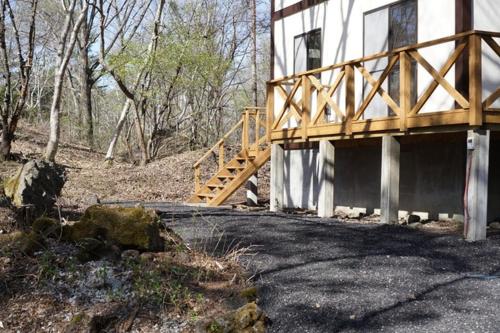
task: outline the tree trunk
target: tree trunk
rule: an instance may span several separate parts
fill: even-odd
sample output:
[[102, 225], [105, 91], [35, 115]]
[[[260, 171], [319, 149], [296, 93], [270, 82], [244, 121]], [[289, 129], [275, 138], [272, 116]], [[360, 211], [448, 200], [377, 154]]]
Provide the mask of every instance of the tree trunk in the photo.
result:
[[252, 25], [251, 29], [252, 47], [252, 81], [253, 102], [255, 107], [259, 106], [258, 105], [258, 97], [257, 74], [257, 47], [256, 22], [257, 18], [256, 17], [256, 0], [250, 0], [251, 4], [252, 14]]
[[[106, 161], [111, 161], [113, 157], [113, 151], [123, 126], [123, 122], [130, 106], [133, 105], [135, 113], [135, 121], [137, 138], [141, 152], [141, 165], [145, 165], [148, 161], [148, 152], [140, 117], [138, 106], [134, 101], [134, 94], [140, 83], [144, 73], [149, 65], [151, 65], [159, 36], [159, 31], [163, 9], [166, 0], [160, 0], [157, 9], [155, 16], [155, 21], [153, 30], [147, 52], [147, 61], [145, 65], [138, 74], [133, 85], [133, 93], [129, 92], [133, 96], [127, 96], [127, 102], [122, 110], [122, 113], [106, 155]], [[112, 73], [113, 76], [124, 93], [125, 87], [120, 86], [120, 79]], [[104, 56], [101, 50], [101, 60], [105, 68]]]
[[53, 98], [51, 107], [50, 116], [50, 125], [49, 140], [46, 149], [46, 153], [45, 158], [49, 161], [54, 161], [57, 153], [60, 135], [59, 115], [60, 111], [60, 106], [64, 72], [58, 71], [55, 77]]
[[85, 136], [87, 144], [90, 148], [94, 148], [94, 136], [92, 112], [92, 88], [93, 84], [89, 65], [88, 48], [88, 43], [89, 29], [86, 20], [82, 23], [81, 31], [80, 52], [79, 51], [80, 59], [80, 101], [81, 105], [80, 109], [83, 110], [85, 118]]
[[0, 146], [0, 161], [5, 161], [9, 159], [10, 157], [12, 135], [10, 135], [9, 127], [7, 119], [3, 119], [2, 122], [2, 132]]
[[[66, 15], [63, 33], [59, 42], [57, 58], [58, 69], [55, 76], [54, 89], [50, 114], [50, 125], [49, 140], [46, 149], [45, 158], [49, 161], [54, 162], [57, 153], [60, 135], [60, 128], [59, 121], [61, 98], [64, 77], [68, 63], [76, 42], [78, 32], [84, 19], [86, 18], [88, 6], [89, 6], [88, 2], [84, 2], [84, 6], [81, 11], [78, 18], [74, 24], [73, 29], [70, 29], [75, 8], [76, 0], [73, 0], [69, 9]], [[67, 38], [70, 31], [71, 30], [71, 35], [68, 42]]]
[[139, 147], [141, 151], [141, 155], [140, 166], [145, 166], [149, 160], [147, 151], [147, 147], [144, 136], [143, 128], [141, 125], [141, 119], [137, 105], [134, 105], [136, 134], [139, 146]]
[[119, 120], [114, 132], [109, 146], [105, 157], [105, 161], [109, 162], [110, 164], [114, 157], [114, 150], [121, 132], [126, 119], [129, 108], [130, 108], [131, 102], [129, 99], [126, 99], [126, 102], [125, 102], [121, 112]]

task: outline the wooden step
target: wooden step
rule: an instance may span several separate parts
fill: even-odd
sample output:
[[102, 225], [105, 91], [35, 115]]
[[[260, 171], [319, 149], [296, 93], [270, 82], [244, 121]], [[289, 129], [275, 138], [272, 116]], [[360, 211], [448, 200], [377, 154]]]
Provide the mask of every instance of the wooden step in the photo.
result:
[[216, 178], [221, 179], [229, 178], [233, 178], [236, 176], [228, 170], [224, 168], [217, 173]]
[[228, 198], [239, 188], [244, 185], [247, 180], [263, 165], [270, 159], [271, 148], [269, 147], [262, 151], [258, 153], [253, 163], [250, 163], [233, 178], [224, 188], [219, 190], [214, 198], [209, 202], [209, 206], [218, 206], [224, 202]]
[[210, 198], [210, 199], [215, 197], [216, 195], [216, 193], [197, 193], [196, 196], [204, 198]]
[[223, 184], [208, 184], [207, 187], [216, 189], [220, 189], [225, 187], [225, 185]]
[[240, 164], [236, 159], [234, 159], [227, 163], [224, 167], [229, 170], [241, 170], [245, 168], [245, 165]]
[[[190, 198], [188, 202], [199, 204], [205, 200], [208, 206], [217, 206], [221, 204], [239, 188], [245, 184], [246, 180], [260, 168], [263, 164], [269, 160], [270, 156], [270, 148], [269, 145], [266, 149], [249, 151], [247, 157], [247, 152], [240, 152], [212, 177]], [[252, 164], [247, 162], [252, 160]]]

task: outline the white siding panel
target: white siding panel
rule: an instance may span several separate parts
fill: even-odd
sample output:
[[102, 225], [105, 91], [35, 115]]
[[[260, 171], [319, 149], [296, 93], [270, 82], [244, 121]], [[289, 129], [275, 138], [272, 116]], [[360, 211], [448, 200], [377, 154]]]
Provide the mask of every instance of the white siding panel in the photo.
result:
[[[496, 0], [474, 0], [474, 15], [473, 19], [474, 23], [474, 29], [480, 30], [500, 32], [500, 3]], [[499, 58], [496, 54], [485, 42], [482, 43], [483, 53], [482, 59], [483, 93], [483, 98], [487, 97], [500, 86], [500, 65]], [[500, 102], [498, 99], [493, 105], [493, 107], [500, 108]], [[498, 38], [496, 40], [500, 45], [500, 39]]]

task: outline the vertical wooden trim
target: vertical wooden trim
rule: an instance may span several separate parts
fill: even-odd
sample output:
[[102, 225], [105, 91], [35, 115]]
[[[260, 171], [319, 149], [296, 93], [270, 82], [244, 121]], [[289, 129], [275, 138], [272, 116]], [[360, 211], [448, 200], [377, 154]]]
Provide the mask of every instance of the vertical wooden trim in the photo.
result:
[[303, 76], [302, 81], [302, 114], [301, 118], [302, 120], [301, 124], [302, 130], [302, 139], [305, 140], [309, 137], [307, 132], [310, 120], [311, 110], [311, 87], [312, 87], [310, 79], [306, 76]]
[[200, 186], [201, 174], [200, 166], [199, 165], [194, 168], [194, 172], [195, 188], [195, 192], [198, 192], [200, 190]]
[[223, 139], [219, 145], [219, 171], [223, 169], [225, 163], [224, 162], [224, 141]]
[[481, 36], [477, 34], [469, 35], [469, 101], [470, 105], [469, 116], [469, 124], [472, 126], [482, 126], [482, 84], [481, 73], [482, 67], [481, 60]]
[[249, 112], [250, 111], [246, 110], [244, 112], [244, 118], [242, 134], [242, 149], [244, 150], [248, 149], [249, 143]]
[[303, 0], [281, 9], [276, 11], [274, 9], [274, 2], [275, 1], [271, 0], [272, 3], [271, 20], [273, 22], [295, 14], [314, 6], [322, 3], [327, 0]]
[[[455, 0], [455, 34], [457, 34], [472, 30], [472, 0]], [[455, 65], [455, 89], [459, 92], [466, 98], [468, 98], [468, 79], [469, 81], [468, 72], [468, 56], [467, 52], [464, 52], [457, 61]], [[456, 47], [462, 42], [458, 39], [455, 43]]]
[[259, 148], [260, 130], [260, 117], [261, 111], [259, 110], [257, 110], [255, 114], [255, 141], [256, 149], [258, 152]]
[[267, 98], [266, 109], [267, 114], [266, 117], [266, 130], [267, 142], [271, 142], [272, 124], [273, 126], [274, 118], [274, 85], [271, 83], [267, 83], [266, 88], [266, 94]]
[[400, 53], [400, 131], [406, 131], [407, 129], [406, 119], [408, 114], [411, 110], [411, 62], [409, 56], [407, 52], [404, 51]]
[[355, 88], [354, 65], [346, 65], [345, 67], [346, 101], [345, 100], [346, 112], [346, 116], [345, 125], [346, 123], [345, 131], [347, 135], [352, 135], [352, 123], [355, 112]]

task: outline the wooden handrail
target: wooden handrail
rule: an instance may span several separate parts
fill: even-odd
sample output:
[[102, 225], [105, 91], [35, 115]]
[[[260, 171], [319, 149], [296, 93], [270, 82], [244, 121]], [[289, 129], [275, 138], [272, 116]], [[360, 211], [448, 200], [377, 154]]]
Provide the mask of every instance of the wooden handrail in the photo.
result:
[[[435, 128], [439, 126], [480, 126], [485, 122], [500, 123], [500, 113], [492, 114], [500, 109], [491, 106], [500, 96], [500, 87], [483, 97], [481, 61], [483, 48], [487, 45], [500, 57], [500, 47], [494, 38], [500, 38], [500, 32], [469, 31], [463, 33], [396, 49], [280, 78], [267, 82], [267, 140], [280, 142], [292, 140], [301, 142], [320, 137], [366, 137], [372, 135], [380, 135], [389, 131], [403, 133], [418, 128]], [[469, 57], [465, 68], [469, 73], [469, 83], [468, 92], [457, 90], [452, 82], [447, 81], [446, 75], [466, 51]], [[419, 49], [456, 41], [446, 61], [436, 69]], [[426, 110], [424, 115], [421, 111], [437, 87], [441, 87], [454, 102], [456, 106], [442, 110]], [[415, 88], [411, 83], [411, 79], [415, 65], [431, 76], [431, 80], [414, 102]], [[366, 117], [365, 111], [377, 95], [393, 112], [377, 118]], [[384, 88], [386, 81], [399, 61], [399, 99]], [[382, 73], [376, 77], [370, 72], [364, 63], [384, 57], [388, 58], [387, 64]], [[370, 89], [363, 95], [355, 82], [357, 70]], [[336, 78], [332, 84], [323, 84], [317, 74], [330, 70], [330, 80]], [[326, 118], [327, 107], [335, 113], [335, 119]], [[286, 126], [291, 119], [293, 128]], [[341, 95], [346, 99], [340, 102]], [[336, 68], [338, 74], [333, 73]], [[311, 95], [315, 97], [315, 104]]]
[[[266, 114], [266, 107], [246, 107], [243, 112], [239, 121], [220, 139], [199, 159], [193, 164], [195, 185], [195, 192], [201, 189], [201, 164], [213, 153], [218, 149], [218, 167], [219, 171], [224, 168], [225, 161], [224, 157], [225, 153], [225, 142], [235, 131], [241, 127], [242, 131], [241, 143], [243, 156], [249, 156], [249, 151], [258, 151], [260, 145], [267, 142], [267, 123], [262, 121], [262, 115]], [[251, 119], [254, 119], [255, 140], [250, 144], [250, 131], [252, 127]], [[260, 134], [260, 129], [264, 127], [265, 133], [262, 137]]]
[[194, 163], [193, 167], [195, 168], [203, 162], [215, 149], [219, 147], [219, 145], [229, 138], [229, 137], [237, 128], [243, 124], [243, 119], [240, 119], [237, 124], [232, 127], [226, 134], [209, 149], [198, 161]]

